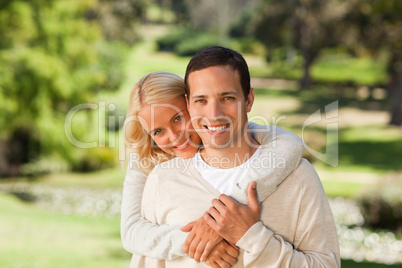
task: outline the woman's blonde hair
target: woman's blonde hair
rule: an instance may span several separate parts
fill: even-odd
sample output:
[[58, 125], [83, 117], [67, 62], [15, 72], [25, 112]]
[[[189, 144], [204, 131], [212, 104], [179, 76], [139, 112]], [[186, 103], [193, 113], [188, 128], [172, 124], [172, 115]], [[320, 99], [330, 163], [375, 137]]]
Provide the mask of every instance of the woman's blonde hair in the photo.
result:
[[138, 120], [138, 114], [145, 104], [159, 104], [173, 99], [179, 97], [185, 98], [185, 87], [184, 80], [178, 76], [169, 72], [159, 71], [147, 74], [138, 81], [132, 90], [130, 96], [128, 109], [124, 127], [124, 137], [125, 145], [131, 149], [130, 151], [136, 151], [138, 154], [138, 167], [143, 171], [148, 173], [158, 164], [173, 158], [176, 157], [167, 153], [166, 153], [155, 144], [152, 138], [144, 128], [143, 128]]

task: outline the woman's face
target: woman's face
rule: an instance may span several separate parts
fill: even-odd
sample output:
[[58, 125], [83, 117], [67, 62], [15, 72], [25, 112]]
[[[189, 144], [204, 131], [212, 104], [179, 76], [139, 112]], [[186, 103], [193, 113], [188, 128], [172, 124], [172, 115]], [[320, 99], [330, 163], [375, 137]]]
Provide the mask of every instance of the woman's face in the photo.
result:
[[186, 102], [184, 97], [178, 97], [174, 99], [160, 104], [145, 104], [139, 113], [139, 120], [142, 126], [150, 135], [158, 146], [166, 153], [184, 158], [190, 158], [196, 153], [201, 143], [201, 140], [193, 128], [188, 111], [187, 112]]

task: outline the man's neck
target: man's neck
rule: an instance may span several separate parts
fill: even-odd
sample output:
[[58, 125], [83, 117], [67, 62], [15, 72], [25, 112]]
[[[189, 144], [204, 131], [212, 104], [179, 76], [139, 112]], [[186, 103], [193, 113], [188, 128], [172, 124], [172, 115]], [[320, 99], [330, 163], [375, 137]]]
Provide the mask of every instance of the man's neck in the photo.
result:
[[250, 136], [248, 136], [248, 140], [245, 139], [238, 143], [228, 147], [220, 149], [208, 147], [204, 148], [199, 152], [203, 160], [209, 165], [216, 168], [226, 169], [235, 167], [240, 165], [247, 161], [254, 154], [260, 144]]

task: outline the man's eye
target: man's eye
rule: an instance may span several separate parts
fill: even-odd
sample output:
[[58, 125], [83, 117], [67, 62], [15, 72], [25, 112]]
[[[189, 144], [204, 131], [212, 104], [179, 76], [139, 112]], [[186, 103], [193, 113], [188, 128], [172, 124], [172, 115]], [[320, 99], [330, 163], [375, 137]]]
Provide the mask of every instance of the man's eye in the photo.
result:
[[225, 99], [223, 100], [232, 100], [235, 98], [233, 97], [228, 96], [223, 98]]
[[198, 103], [205, 103], [206, 101], [202, 99], [199, 99], [194, 102]]

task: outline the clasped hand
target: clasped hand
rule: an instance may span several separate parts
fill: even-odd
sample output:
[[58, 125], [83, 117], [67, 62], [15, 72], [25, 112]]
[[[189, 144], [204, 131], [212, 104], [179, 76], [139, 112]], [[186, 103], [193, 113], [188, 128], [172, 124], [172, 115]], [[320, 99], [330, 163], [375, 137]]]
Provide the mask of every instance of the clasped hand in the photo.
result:
[[258, 201], [255, 182], [251, 182], [248, 187], [247, 192], [249, 199], [249, 204], [246, 206], [240, 204], [225, 195], [220, 195], [219, 199], [215, 199], [211, 202], [213, 206], [201, 218], [196, 221], [192, 222], [180, 229], [185, 232], [190, 232], [186, 239], [183, 251], [196, 261], [203, 261], [211, 267], [229, 267], [236, 263], [236, 259], [239, 253], [237, 248], [234, 244], [246, 233], [248, 229], [258, 221], [260, 216], [260, 205]]
[[260, 218], [260, 212], [261, 208], [258, 199], [256, 189], [256, 184], [253, 180], [249, 185], [247, 189], [247, 193], [249, 201], [248, 205], [244, 205], [240, 204], [226, 195], [220, 194], [219, 199], [215, 199], [211, 202], [213, 206], [204, 214], [204, 218], [208, 225], [227, 241], [235, 245], [243, 236]]

